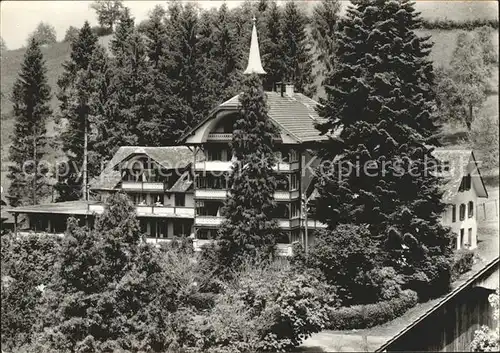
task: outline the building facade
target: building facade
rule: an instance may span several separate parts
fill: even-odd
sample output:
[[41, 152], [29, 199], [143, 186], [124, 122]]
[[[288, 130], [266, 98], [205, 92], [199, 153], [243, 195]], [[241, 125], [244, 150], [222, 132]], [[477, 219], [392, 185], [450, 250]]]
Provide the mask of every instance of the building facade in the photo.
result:
[[478, 198], [487, 198], [488, 194], [480, 173], [478, 166], [473, 153], [471, 150], [450, 150], [441, 148], [434, 151], [435, 157], [443, 163], [442, 169], [439, 175], [444, 179], [443, 188], [443, 202], [447, 205], [442, 217], [443, 224], [449, 226], [456, 235], [455, 242], [455, 247], [457, 250], [462, 248], [469, 249], [473, 249], [477, 247], [478, 228], [477, 215]]

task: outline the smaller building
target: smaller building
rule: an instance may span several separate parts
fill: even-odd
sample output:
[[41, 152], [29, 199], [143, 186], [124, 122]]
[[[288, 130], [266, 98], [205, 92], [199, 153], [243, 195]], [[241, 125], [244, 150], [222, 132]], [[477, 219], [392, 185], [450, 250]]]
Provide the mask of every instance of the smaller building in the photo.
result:
[[443, 164], [439, 174], [443, 179], [443, 202], [448, 205], [442, 216], [442, 220], [443, 224], [449, 226], [456, 235], [455, 242], [456, 249], [466, 248], [467, 249], [473, 249], [477, 247], [477, 230], [478, 226], [477, 217], [477, 207], [479, 198], [487, 198], [488, 194], [472, 150], [454, 150], [439, 148], [433, 151], [435, 157]]

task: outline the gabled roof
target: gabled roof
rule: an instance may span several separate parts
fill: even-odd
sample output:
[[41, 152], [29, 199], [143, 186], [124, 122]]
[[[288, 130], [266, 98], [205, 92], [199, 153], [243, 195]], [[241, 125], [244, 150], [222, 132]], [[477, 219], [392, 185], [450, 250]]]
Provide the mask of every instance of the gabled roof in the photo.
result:
[[[321, 133], [315, 127], [315, 123], [322, 123], [326, 121], [318, 115], [316, 108], [320, 103], [300, 93], [295, 93], [291, 96], [284, 94], [282, 95], [277, 92], [266, 92], [268, 109], [268, 114], [273, 123], [285, 133], [289, 135], [299, 143], [306, 142], [327, 140], [328, 136], [319, 134]], [[237, 95], [221, 104], [211, 112], [209, 116], [180, 139], [183, 141], [206, 122], [214, 117], [216, 113], [222, 110], [239, 110], [239, 95]], [[340, 130], [333, 136], [338, 137]]]
[[188, 167], [193, 161], [193, 153], [188, 147], [184, 146], [152, 147], [129, 146], [120, 147], [106, 167], [99, 176], [90, 182], [91, 189], [102, 190], [114, 189], [121, 180], [121, 176], [120, 171], [116, 168], [120, 163], [131, 159], [136, 156], [141, 155], [147, 156], [160, 165], [167, 169], [182, 169]]
[[462, 181], [463, 177], [467, 175], [467, 168], [472, 161], [477, 169], [479, 178], [481, 182], [482, 193], [486, 198], [488, 195], [485, 185], [480, 173], [478, 165], [476, 161], [472, 149], [458, 149], [436, 148], [433, 152], [433, 156], [440, 161], [449, 164], [449, 171], [446, 171], [439, 174], [443, 179], [443, 183], [441, 187], [444, 192], [442, 199], [444, 203], [452, 203], [457, 195]]
[[189, 171], [185, 171], [179, 178], [176, 182], [168, 191], [170, 192], [183, 193], [189, 190], [189, 188], [193, 185], [193, 181], [191, 180], [189, 176], [190, 176]]

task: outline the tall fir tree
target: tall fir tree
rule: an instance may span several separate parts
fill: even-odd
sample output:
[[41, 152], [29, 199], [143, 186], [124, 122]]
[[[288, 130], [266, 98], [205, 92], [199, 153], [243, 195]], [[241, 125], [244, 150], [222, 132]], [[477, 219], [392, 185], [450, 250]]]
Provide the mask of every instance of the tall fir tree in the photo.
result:
[[276, 182], [272, 169], [276, 162], [273, 150], [273, 140], [277, 132], [267, 114], [266, 99], [261, 80], [257, 75], [251, 75], [246, 79], [243, 92], [240, 97], [241, 112], [234, 124], [234, 130], [232, 144], [233, 153], [236, 159], [229, 178], [231, 193], [224, 206], [223, 213], [226, 219], [219, 230], [217, 245], [220, 269], [229, 269], [239, 265], [247, 257], [252, 260], [265, 260], [273, 257], [276, 243], [281, 234], [278, 224], [271, 216], [275, 206], [274, 197]]
[[98, 47], [97, 37], [92, 31], [87, 20], [80, 30], [76, 39], [71, 44], [71, 51], [70, 58], [63, 64], [64, 72], [58, 80], [59, 91], [58, 96], [60, 103], [60, 117], [66, 122], [65, 128], [60, 137], [63, 150], [67, 159], [67, 164], [61, 169], [55, 188], [58, 193], [58, 201], [65, 201], [76, 200], [84, 196], [85, 181], [89, 176], [86, 158], [88, 150], [86, 143], [88, 136], [88, 103], [86, 85], [77, 80], [78, 75], [87, 69], [94, 51]]
[[12, 144], [9, 150], [9, 157], [13, 164], [9, 168], [9, 172], [7, 176], [11, 182], [8, 191], [11, 198], [11, 205], [15, 207], [24, 204], [38, 204], [49, 192], [46, 175], [48, 166], [40, 163], [46, 153], [45, 149], [47, 141], [45, 125], [48, 117], [52, 114], [49, 103], [51, 96], [51, 89], [47, 82], [47, 71], [42, 53], [39, 44], [33, 38], [30, 42], [26, 51], [19, 75], [13, 86], [13, 91], [11, 100], [13, 104], [13, 115], [15, 119], [14, 132], [12, 136]]
[[334, 236], [335, 227], [341, 223], [367, 224], [374, 240], [380, 243], [385, 265], [394, 267], [407, 278], [407, 286], [417, 290], [421, 298], [439, 293], [447, 288], [450, 278], [451, 231], [440, 223], [440, 218], [445, 206], [441, 200], [442, 193], [439, 188], [440, 178], [433, 174], [437, 163], [428, 144], [437, 143], [430, 137], [437, 132], [434, 113], [435, 99], [433, 84], [434, 76], [432, 62], [428, 59], [431, 46], [427, 38], [418, 37], [414, 31], [421, 19], [410, 1], [371, 0], [367, 1], [353, 1], [354, 7], [350, 7], [345, 18], [340, 21], [337, 35], [336, 64], [324, 82], [327, 96], [318, 112], [328, 121], [318, 126], [323, 133], [330, 133], [342, 127], [340, 143], [332, 141], [321, 150], [325, 159], [332, 163], [319, 169], [317, 186], [320, 196], [317, 202], [316, 217], [326, 223]]
[[214, 24], [213, 43], [213, 59], [218, 70], [218, 77], [217, 81], [221, 83], [220, 87], [221, 91], [221, 100], [226, 100], [232, 97], [238, 93], [241, 85], [242, 77], [241, 57], [240, 44], [236, 34], [235, 24], [227, 5], [225, 3], [219, 8], [216, 20]]
[[267, 73], [264, 79], [264, 88], [267, 90], [273, 90], [275, 84], [283, 80], [284, 71], [283, 52], [282, 47], [283, 45], [282, 40], [283, 40], [281, 28], [282, 16], [282, 11], [277, 5], [276, 1], [272, 1], [269, 5], [266, 15], [260, 22], [264, 22], [266, 30], [265, 33], [268, 35], [261, 36], [261, 41], [262, 55], [264, 68]]
[[316, 65], [321, 65], [319, 72], [320, 74], [324, 75], [333, 68], [329, 67], [332, 64], [335, 53], [335, 34], [336, 24], [339, 19], [340, 4], [340, 0], [323, 0], [315, 6], [313, 11], [312, 18], [311, 34], [315, 42]]
[[134, 29], [134, 19], [130, 16], [130, 12], [126, 8], [116, 27], [115, 36], [111, 43], [111, 50], [113, 55], [112, 68], [111, 92], [107, 106], [106, 128], [108, 132], [108, 138], [105, 144], [110, 148], [109, 153], [114, 153], [121, 146], [142, 144], [146, 145], [150, 144], [143, 133], [145, 128], [153, 116], [153, 106], [149, 104], [153, 100], [154, 90], [153, 71], [149, 62], [147, 50], [143, 37]]
[[294, 84], [296, 91], [303, 93], [308, 96], [312, 97], [316, 92], [316, 88], [314, 82], [313, 66], [311, 48], [306, 30], [308, 20], [305, 14], [301, 11], [296, 3], [293, 0], [286, 3], [283, 11], [282, 22], [282, 44], [281, 49], [283, 53], [284, 76], [286, 83]]
[[206, 60], [205, 55], [200, 49], [199, 25], [198, 8], [194, 5], [189, 3], [184, 6], [175, 2], [168, 10], [168, 21], [169, 37], [167, 50], [171, 60], [166, 68], [172, 85], [172, 90], [183, 107], [185, 113], [184, 130], [193, 126], [212, 109], [218, 101], [218, 85], [216, 79], [216, 67], [210, 60]]

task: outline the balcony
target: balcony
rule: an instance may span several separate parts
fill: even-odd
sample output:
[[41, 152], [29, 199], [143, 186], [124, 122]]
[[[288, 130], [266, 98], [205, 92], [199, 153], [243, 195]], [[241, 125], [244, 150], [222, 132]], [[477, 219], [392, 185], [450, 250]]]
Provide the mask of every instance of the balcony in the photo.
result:
[[280, 228], [285, 229], [289, 229], [296, 228], [300, 226], [300, 220], [297, 216], [297, 218], [291, 219], [277, 219], [278, 224]]
[[196, 216], [195, 219], [195, 225], [198, 226], [207, 226], [211, 227], [216, 226], [220, 226], [224, 218], [219, 216]]
[[[307, 220], [307, 225], [308, 229], [323, 229], [327, 228], [327, 225], [320, 222], [316, 220], [310, 219]], [[305, 227], [306, 223], [305, 220], [302, 220], [302, 227]]]
[[293, 191], [275, 191], [274, 198], [277, 201], [288, 201], [298, 199], [300, 196], [299, 191], [297, 190]]
[[[185, 218], [194, 218], [194, 207], [166, 206], [156, 206], [136, 205], [137, 216], [160, 217]], [[104, 211], [104, 205], [89, 205], [89, 212], [93, 213], [100, 214]]]
[[227, 142], [232, 140], [232, 133], [209, 133], [207, 140], [208, 141], [212, 141]]
[[[280, 257], [288, 257], [292, 256], [292, 244], [289, 244], [280, 243], [276, 244], [276, 255]], [[215, 241], [216, 240], [193, 239], [193, 247], [195, 251], [201, 251], [203, 247]]]
[[[213, 171], [226, 172], [230, 171], [233, 163], [232, 161], [203, 161], [195, 163], [195, 171]], [[294, 171], [299, 169], [299, 162], [295, 162], [289, 163], [285, 162], [281, 162], [274, 165], [273, 170], [280, 172], [285, 172]]]
[[123, 181], [122, 184], [122, 190], [127, 191], [164, 191], [164, 184], [161, 182], [141, 182], [127, 181]]
[[232, 166], [232, 162], [230, 161], [203, 161], [201, 162], [196, 162], [195, 165], [195, 170], [200, 171], [220, 171], [218, 172], [230, 171]]
[[224, 189], [199, 189], [195, 190], [195, 198], [204, 199], [220, 199], [224, 200], [228, 195], [229, 197], [229, 191]]

